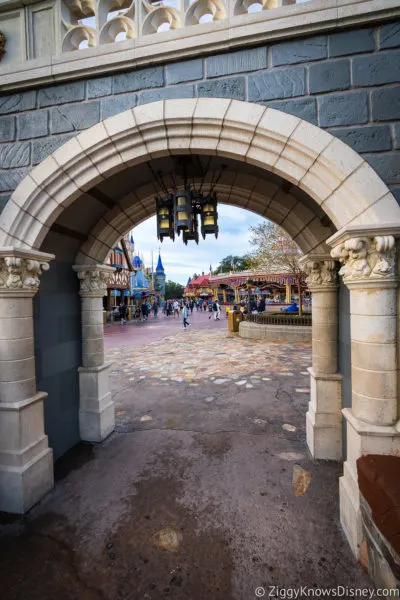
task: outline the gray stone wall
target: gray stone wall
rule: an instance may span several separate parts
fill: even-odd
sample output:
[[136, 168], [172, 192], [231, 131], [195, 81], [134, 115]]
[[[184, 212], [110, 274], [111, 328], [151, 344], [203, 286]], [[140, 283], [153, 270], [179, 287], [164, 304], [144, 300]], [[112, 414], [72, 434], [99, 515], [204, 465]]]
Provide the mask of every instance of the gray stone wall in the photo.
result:
[[4, 205], [14, 189], [29, 170], [77, 132], [93, 125], [103, 119], [137, 105], [168, 98], [207, 97], [227, 97], [264, 104], [295, 115], [328, 130], [364, 156], [400, 200], [400, 21], [378, 26], [275, 43], [269, 45], [112, 75], [0, 96], [0, 210]]
[[72, 268], [73, 260], [79, 244], [51, 232], [45, 242], [44, 251], [56, 254], [56, 259], [51, 262], [50, 269], [42, 275], [38, 294], [34, 298], [34, 322], [35, 362], [37, 389], [47, 392], [48, 396], [44, 402], [45, 433], [49, 436], [49, 445], [53, 450], [53, 456], [55, 460], [80, 441], [79, 430], [79, 392], [78, 369], [82, 364], [81, 319], [81, 310], [79, 293], [79, 280]]

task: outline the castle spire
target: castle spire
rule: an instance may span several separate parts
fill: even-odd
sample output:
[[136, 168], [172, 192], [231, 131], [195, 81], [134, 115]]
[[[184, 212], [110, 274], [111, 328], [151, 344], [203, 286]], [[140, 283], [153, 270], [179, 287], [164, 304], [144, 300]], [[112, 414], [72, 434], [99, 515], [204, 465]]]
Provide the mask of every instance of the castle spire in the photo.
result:
[[164, 272], [164, 269], [163, 264], [161, 259], [161, 255], [159, 251], [159, 255], [157, 264], [156, 268], [156, 272]]

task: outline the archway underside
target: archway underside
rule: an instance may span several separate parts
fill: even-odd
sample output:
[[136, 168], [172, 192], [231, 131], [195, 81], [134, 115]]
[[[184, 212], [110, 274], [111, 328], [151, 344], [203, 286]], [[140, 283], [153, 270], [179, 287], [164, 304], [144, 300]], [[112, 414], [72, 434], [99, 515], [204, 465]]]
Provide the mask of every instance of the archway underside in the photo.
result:
[[[253, 166], [230, 159], [203, 155], [181, 155], [156, 159], [118, 173], [85, 193], [60, 215], [50, 231], [83, 241], [75, 260], [77, 264], [104, 262], [110, 250], [125, 233], [143, 221], [155, 214], [155, 198], [164, 186], [169, 190], [182, 188], [184, 184], [183, 161], [189, 182], [206, 192], [212, 188], [217, 192], [219, 202], [247, 209], [275, 222], [284, 228], [304, 252], [329, 252], [324, 242], [336, 229], [320, 208], [310, 197], [295, 186], [286, 182], [279, 177]], [[162, 179], [161, 186], [158, 173]]]
[[[330, 134], [300, 119], [263, 106], [233, 100], [200, 98], [159, 102], [141, 106], [110, 118], [73, 138], [32, 170], [15, 191], [0, 218], [0, 245], [39, 249], [52, 227], [68, 229], [68, 220], [83, 225], [85, 217], [82, 203], [95, 194], [103, 209], [93, 209], [92, 218], [86, 218], [86, 230], [76, 232], [79, 239], [77, 262], [102, 262], [110, 249], [124, 232], [154, 213], [154, 197], [158, 187], [142, 177], [147, 162], [183, 154], [212, 156], [222, 162], [236, 162], [236, 166], [227, 170], [219, 181], [217, 189], [221, 201], [247, 208], [281, 224], [296, 240], [303, 252], [321, 251], [325, 241], [334, 231], [349, 225], [366, 225], [400, 221], [400, 208], [384, 183], [360, 156]], [[120, 183], [125, 185], [116, 193]]]

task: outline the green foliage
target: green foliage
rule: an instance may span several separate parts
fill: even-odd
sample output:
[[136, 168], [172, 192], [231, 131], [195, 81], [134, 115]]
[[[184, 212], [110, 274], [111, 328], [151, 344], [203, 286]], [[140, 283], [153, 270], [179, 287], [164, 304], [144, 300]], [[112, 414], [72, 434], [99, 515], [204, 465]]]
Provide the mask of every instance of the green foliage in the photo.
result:
[[179, 299], [183, 297], [184, 290], [184, 286], [178, 283], [169, 280], [166, 282], [165, 289], [165, 300], [176, 299], [174, 298]]
[[216, 270], [213, 271], [214, 276], [220, 273], [228, 273], [232, 271], [238, 272], [248, 270], [251, 266], [251, 259], [249, 255], [239, 256], [233, 255], [229, 255], [223, 259], [219, 264]]

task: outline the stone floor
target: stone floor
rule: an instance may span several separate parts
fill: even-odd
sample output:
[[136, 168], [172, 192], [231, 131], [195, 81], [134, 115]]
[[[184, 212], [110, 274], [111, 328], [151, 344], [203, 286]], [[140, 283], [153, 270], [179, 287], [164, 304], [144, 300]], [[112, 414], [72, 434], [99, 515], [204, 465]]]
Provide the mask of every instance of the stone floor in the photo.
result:
[[141, 325], [115, 326], [106, 329], [107, 355], [113, 362], [110, 379], [117, 410], [117, 430], [102, 446], [80, 445], [56, 463], [56, 488], [23, 519], [3, 517], [0, 532], [0, 576], [2, 600], [126, 600], [172, 598], [176, 600], [251, 600], [263, 586], [266, 596], [283, 596], [288, 587], [373, 587], [368, 577], [353, 558], [342, 533], [338, 517], [338, 480], [341, 464], [310, 460], [305, 443], [305, 415], [309, 394], [306, 368], [310, 363], [310, 346], [245, 341], [227, 332], [225, 321], [214, 323], [205, 315], [192, 315], [192, 330], [183, 331], [179, 322], [162, 318]]

